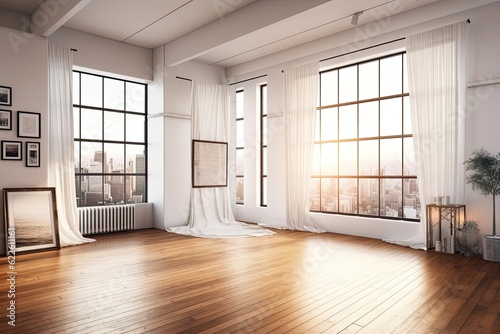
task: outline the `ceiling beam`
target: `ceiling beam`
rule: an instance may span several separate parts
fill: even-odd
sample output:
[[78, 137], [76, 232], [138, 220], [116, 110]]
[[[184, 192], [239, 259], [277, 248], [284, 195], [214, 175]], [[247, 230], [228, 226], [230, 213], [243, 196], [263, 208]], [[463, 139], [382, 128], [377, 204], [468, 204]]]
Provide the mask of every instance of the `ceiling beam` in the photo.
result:
[[41, 4], [31, 15], [31, 19], [30, 32], [39, 36], [48, 37], [65, 23], [79, 11], [93, 0], [66, 0], [62, 1], [58, 0], [44, 0]]
[[277, 0], [273, 1], [256, 1], [245, 7], [208, 24], [201, 28], [191, 32], [169, 43], [165, 44], [165, 62], [166, 66], [175, 66], [195, 58], [208, 52], [219, 46], [275, 23], [293, 16], [329, 1], [329, 0]]

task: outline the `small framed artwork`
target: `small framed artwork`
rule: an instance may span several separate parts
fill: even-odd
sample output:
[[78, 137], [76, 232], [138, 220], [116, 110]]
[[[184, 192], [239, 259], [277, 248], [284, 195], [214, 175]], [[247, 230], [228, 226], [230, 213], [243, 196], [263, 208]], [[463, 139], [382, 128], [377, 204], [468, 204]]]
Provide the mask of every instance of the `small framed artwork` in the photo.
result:
[[39, 113], [32, 112], [18, 111], [17, 116], [18, 114], [18, 137], [29, 138], [40, 138], [40, 131], [41, 125], [40, 120], [41, 114]]
[[12, 96], [12, 87], [0, 86], [0, 105], [9, 106], [13, 105], [12, 104], [12, 100], [11, 102]]
[[56, 204], [55, 187], [45, 187], [43, 188], [3, 188], [4, 208], [4, 215], [6, 242], [6, 253], [10, 254], [15, 252], [15, 254], [56, 249], [60, 248], [58, 228], [58, 220]]
[[221, 142], [197, 140], [193, 140], [192, 155], [192, 188], [207, 187], [227, 187], [227, 154], [228, 146], [227, 142]]
[[26, 167], [40, 167], [40, 143], [38, 142], [26, 142]]
[[22, 160], [22, 142], [20, 141], [1, 141], [1, 159], [4, 160]]
[[0, 130], [11, 130], [12, 128], [12, 112], [9, 110], [4, 110], [0, 109]]

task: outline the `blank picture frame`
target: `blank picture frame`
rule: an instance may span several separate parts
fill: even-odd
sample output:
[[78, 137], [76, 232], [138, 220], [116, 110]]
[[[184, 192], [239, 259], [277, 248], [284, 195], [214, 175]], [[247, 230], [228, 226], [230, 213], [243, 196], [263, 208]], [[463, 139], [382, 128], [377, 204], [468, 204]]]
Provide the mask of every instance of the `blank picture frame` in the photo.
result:
[[34, 112], [18, 111], [17, 114], [18, 128], [18, 132], [17, 136], [21, 138], [41, 138], [41, 133], [40, 135], [41, 127], [40, 119], [42, 114]]

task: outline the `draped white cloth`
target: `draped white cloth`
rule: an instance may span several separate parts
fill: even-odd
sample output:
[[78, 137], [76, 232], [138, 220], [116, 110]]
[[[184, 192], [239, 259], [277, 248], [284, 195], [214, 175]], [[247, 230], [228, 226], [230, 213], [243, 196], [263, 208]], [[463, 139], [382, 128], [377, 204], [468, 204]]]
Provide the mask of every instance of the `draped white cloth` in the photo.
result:
[[48, 66], [49, 78], [48, 146], [48, 185], [55, 187], [59, 228], [59, 234], [61, 246], [77, 245], [95, 240], [84, 238], [78, 230], [74, 167], [74, 150], [72, 92], [72, 74], [73, 58], [72, 51], [61, 46], [49, 44], [49, 62]]
[[312, 161], [313, 153], [319, 78], [319, 64], [315, 62], [286, 70], [284, 74], [284, 105], [286, 168], [286, 225], [288, 229], [315, 232], [325, 232], [314, 221], [309, 211], [309, 185], [312, 167]]
[[[209, 187], [205, 188], [191, 188], [190, 214], [188, 225], [184, 226], [167, 228], [167, 231], [190, 236], [209, 238], [223, 238], [273, 235], [275, 233], [257, 225], [247, 224], [235, 220], [232, 210], [228, 187]], [[230, 95], [228, 86], [204, 83], [192, 80], [192, 103], [191, 134], [193, 140], [198, 140], [222, 142], [228, 142], [229, 137], [230, 113]]]
[[426, 233], [427, 227], [425, 211], [426, 205], [434, 203], [436, 196], [450, 196], [451, 203], [463, 204], [465, 195], [465, 172], [463, 164], [465, 160], [466, 76], [467, 72], [466, 60], [468, 35], [467, 22], [461, 22], [406, 37], [407, 59], [411, 115], [417, 172], [422, 212], [420, 224], [417, 235], [406, 240], [390, 241], [415, 248], [426, 249]]

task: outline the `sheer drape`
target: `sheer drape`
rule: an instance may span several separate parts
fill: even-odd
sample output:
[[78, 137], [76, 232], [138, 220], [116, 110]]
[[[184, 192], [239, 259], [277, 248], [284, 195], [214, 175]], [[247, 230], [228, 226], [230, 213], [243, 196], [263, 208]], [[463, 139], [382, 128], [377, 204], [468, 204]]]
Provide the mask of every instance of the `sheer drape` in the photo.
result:
[[49, 78], [48, 147], [48, 185], [56, 188], [56, 197], [59, 227], [60, 242], [62, 246], [76, 245], [94, 240], [83, 237], [78, 229], [74, 169], [74, 150], [72, 92], [72, 72], [73, 60], [71, 50], [55, 45], [49, 44], [49, 62], [48, 66]]
[[465, 117], [467, 30], [468, 23], [462, 22], [407, 37], [407, 57], [411, 114], [418, 180], [422, 212], [418, 234], [412, 238], [395, 242], [417, 248], [426, 248], [426, 205], [433, 204], [436, 196], [449, 196], [452, 203], [463, 204], [465, 187], [464, 175], [465, 147]]
[[[167, 228], [167, 231], [187, 235], [209, 238], [241, 237], [270, 235], [275, 233], [256, 225], [251, 225], [236, 221], [233, 215], [231, 205], [228, 187], [213, 187], [209, 188], [191, 188], [190, 214], [189, 221], [187, 226]], [[230, 107], [229, 87], [225, 85], [218, 85], [192, 81], [192, 124], [191, 128], [192, 139], [209, 141], [228, 142], [229, 137]]]
[[286, 70], [284, 74], [284, 104], [286, 167], [286, 225], [288, 229], [315, 232], [324, 232], [313, 220], [309, 212], [309, 185], [311, 173], [313, 152], [319, 77], [319, 67], [317, 62]]

